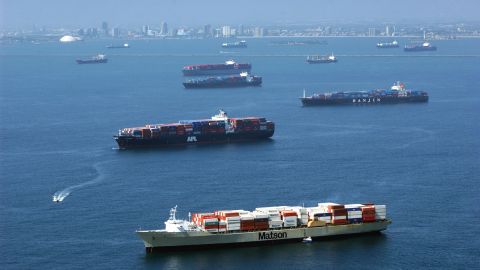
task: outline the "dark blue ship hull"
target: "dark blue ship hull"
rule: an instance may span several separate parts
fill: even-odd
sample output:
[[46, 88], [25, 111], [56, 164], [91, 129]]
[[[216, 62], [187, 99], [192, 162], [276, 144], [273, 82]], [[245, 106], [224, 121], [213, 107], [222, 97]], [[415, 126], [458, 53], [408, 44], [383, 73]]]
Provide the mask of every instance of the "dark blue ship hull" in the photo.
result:
[[79, 64], [94, 64], [107, 63], [108, 61], [108, 59], [92, 60], [94, 59], [90, 60], [83, 60], [79, 59], [75, 61]]
[[436, 51], [437, 49], [437, 47], [436, 46], [426, 47], [419, 46], [417, 47], [405, 47], [404, 50], [406, 52], [413, 52], [430, 51]]
[[131, 136], [113, 136], [121, 149], [134, 148], [141, 148], [160, 147], [205, 144], [224, 143], [248, 141], [267, 139], [273, 136], [275, 130], [266, 130], [264, 131], [260, 130], [258, 131], [252, 131], [237, 133], [204, 134], [194, 135], [196, 134], [186, 135], [176, 135], [153, 138], [146, 138]]
[[183, 83], [184, 87], [188, 89], [203, 88], [229, 88], [242, 87], [255, 86], [259, 86], [263, 83], [261, 79], [259, 80], [251, 81], [231, 82], [227, 82], [225, 81], [221, 82], [201, 83], [189, 82], [185, 82]]
[[251, 71], [251, 67], [247, 67], [249, 68], [240, 68], [220, 69], [198, 70], [185, 70], [187, 69], [182, 70], [184, 76], [195, 76], [216, 75], [222, 75], [239, 74], [243, 72], [249, 72]]
[[355, 98], [337, 98], [323, 99], [319, 98], [307, 97], [301, 98], [302, 104], [305, 106], [331, 105], [360, 105], [383, 104], [413, 103], [428, 102], [428, 95], [420, 95], [418, 96], [408, 96], [404, 97], [386, 96], [369, 97]]

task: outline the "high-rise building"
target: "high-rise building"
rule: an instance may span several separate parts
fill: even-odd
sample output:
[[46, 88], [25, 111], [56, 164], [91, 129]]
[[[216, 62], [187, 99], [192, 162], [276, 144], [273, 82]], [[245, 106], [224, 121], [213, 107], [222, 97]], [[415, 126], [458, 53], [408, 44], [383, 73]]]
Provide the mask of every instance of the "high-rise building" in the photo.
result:
[[105, 20], [103, 23], [102, 21], [102, 30], [104, 35], [108, 35], [109, 29], [108, 24]]
[[237, 33], [237, 35], [241, 36], [245, 35], [245, 31], [244, 26], [242, 23], [241, 25], [239, 25]]
[[117, 27], [115, 27], [111, 29], [110, 33], [112, 37], [119, 37], [120, 35], [120, 29]]
[[144, 25], [142, 28], [142, 33], [145, 35], [147, 35], [150, 29], [151, 28], [147, 25]]
[[368, 31], [368, 36], [372, 37], [376, 36], [376, 29], [374, 28], [369, 28]]
[[222, 36], [225, 37], [231, 37], [231, 27], [229, 26], [223, 26], [222, 29]]
[[160, 34], [165, 36], [166, 35], [168, 34], [168, 26], [166, 22], [162, 22]]
[[391, 34], [390, 33], [390, 29], [388, 24], [385, 29], [385, 34], [386, 36], [390, 36]]
[[257, 37], [263, 37], [265, 34], [265, 32], [264, 28], [259, 27], [255, 27], [254, 32], [254, 36]]
[[212, 28], [210, 24], [208, 24], [204, 26], [204, 37], [209, 38], [207, 37], [212, 37], [213, 35]]

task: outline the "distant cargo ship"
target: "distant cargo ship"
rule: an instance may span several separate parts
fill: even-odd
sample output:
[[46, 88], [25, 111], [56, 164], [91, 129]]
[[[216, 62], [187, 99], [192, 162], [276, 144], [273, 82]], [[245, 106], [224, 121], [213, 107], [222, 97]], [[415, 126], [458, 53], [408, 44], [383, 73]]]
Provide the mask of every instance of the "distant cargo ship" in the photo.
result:
[[253, 117], [229, 118], [225, 112], [221, 110], [219, 114], [210, 118], [212, 119], [179, 121], [179, 123], [146, 125], [142, 127], [126, 128], [119, 130], [119, 134], [114, 137], [120, 149], [143, 147], [162, 147], [172, 145], [203, 144], [208, 143], [224, 143], [242, 141], [266, 139], [273, 136], [276, 124], [261, 117]]
[[395, 40], [392, 42], [387, 42], [381, 43], [377, 43], [376, 47], [379, 48], [397, 48], [399, 47], [399, 43]]
[[327, 63], [335, 63], [337, 62], [337, 58], [332, 54], [329, 56], [321, 56], [317, 55], [313, 56], [308, 56], [306, 61], [310, 64]]
[[122, 48], [130, 48], [129, 44], [127, 43], [125, 43], [121, 45], [109, 45], [105, 47], [111, 49]]
[[78, 59], [75, 61], [79, 64], [92, 64], [107, 63], [108, 61], [108, 60], [104, 54], [99, 54], [89, 59]]
[[256, 86], [260, 86], [262, 83], [262, 77], [256, 76], [252, 76], [245, 72], [239, 75], [223, 77], [211, 77], [203, 79], [196, 79], [188, 80], [182, 84], [186, 88], [222, 88], [239, 87]]
[[257, 208], [253, 211], [237, 210], [218, 210], [213, 212], [189, 214], [192, 220], [176, 220], [176, 206], [170, 210], [170, 217], [165, 223], [165, 230], [137, 230], [136, 232], [143, 241], [147, 253], [184, 250], [244, 246], [256, 246], [276, 244], [291, 242], [309, 242], [327, 237], [372, 233], [384, 231], [391, 222], [386, 215], [386, 205], [360, 204], [319, 203], [314, 207], [292, 206], [284, 206], [262, 207]]
[[428, 51], [436, 51], [437, 49], [437, 47], [432, 45], [428, 42], [425, 42], [421, 44], [417, 44], [405, 45], [404, 50], [404, 51], [409, 52]]
[[250, 72], [252, 68], [252, 65], [247, 63], [237, 63], [233, 60], [229, 60], [222, 64], [211, 64], [191, 65], [185, 66], [182, 71], [184, 76], [196, 76], [213, 75], [234, 74], [238, 74], [244, 72]]
[[226, 43], [222, 43], [222, 48], [247, 48], [247, 42], [244, 40], [237, 42]]
[[316, 94], [307, 97], [304, 92], [304, 96], [300, 98], [304, 106], [315, 105], [328, 105], [357, 104], [363, 105], [364, 104], [385, 104], [400, 103], [423, 102], [428, 102], [429, 97], [427, 92], [421, 91], [406, 90], [403, 83], [398, 82], [392, 86], [390, 90], [375, 90], [367, 91], [345, 92], [339, 92]]

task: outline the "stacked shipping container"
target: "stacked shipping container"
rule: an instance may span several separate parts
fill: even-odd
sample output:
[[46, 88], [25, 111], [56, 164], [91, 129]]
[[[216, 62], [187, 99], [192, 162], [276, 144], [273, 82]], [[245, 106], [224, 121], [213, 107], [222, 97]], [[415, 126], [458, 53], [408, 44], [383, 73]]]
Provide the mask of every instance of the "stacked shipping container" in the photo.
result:
[[317, 207], [306, 208], [298, 206], [293, 207], [285, 206], [266, 207], [256, 208], [253, 212], [242, 210], [223, 210], [212, 213], [196, 213], [192, 215], [192, 222], [203, 230], [210, 232], [224, 232], [249, 231], [288, 228], [292, 228], [302, 226], [307, 226], [312, 227], [329, 225], [327, 224], [340, 225], [367, 222], [373, 222], [386, 219], [386, 205], [360, 204], [349, 204], [345, 205], [333, 203], [319, 203]]

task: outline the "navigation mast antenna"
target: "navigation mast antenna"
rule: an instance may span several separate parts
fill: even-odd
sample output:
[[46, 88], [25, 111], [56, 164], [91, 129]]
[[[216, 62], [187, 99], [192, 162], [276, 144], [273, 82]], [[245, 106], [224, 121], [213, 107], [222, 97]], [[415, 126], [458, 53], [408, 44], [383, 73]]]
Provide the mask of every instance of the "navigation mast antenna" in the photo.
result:
[[306, 91], [307, 90], [303, 89], [303, 98], [306, 98]]

